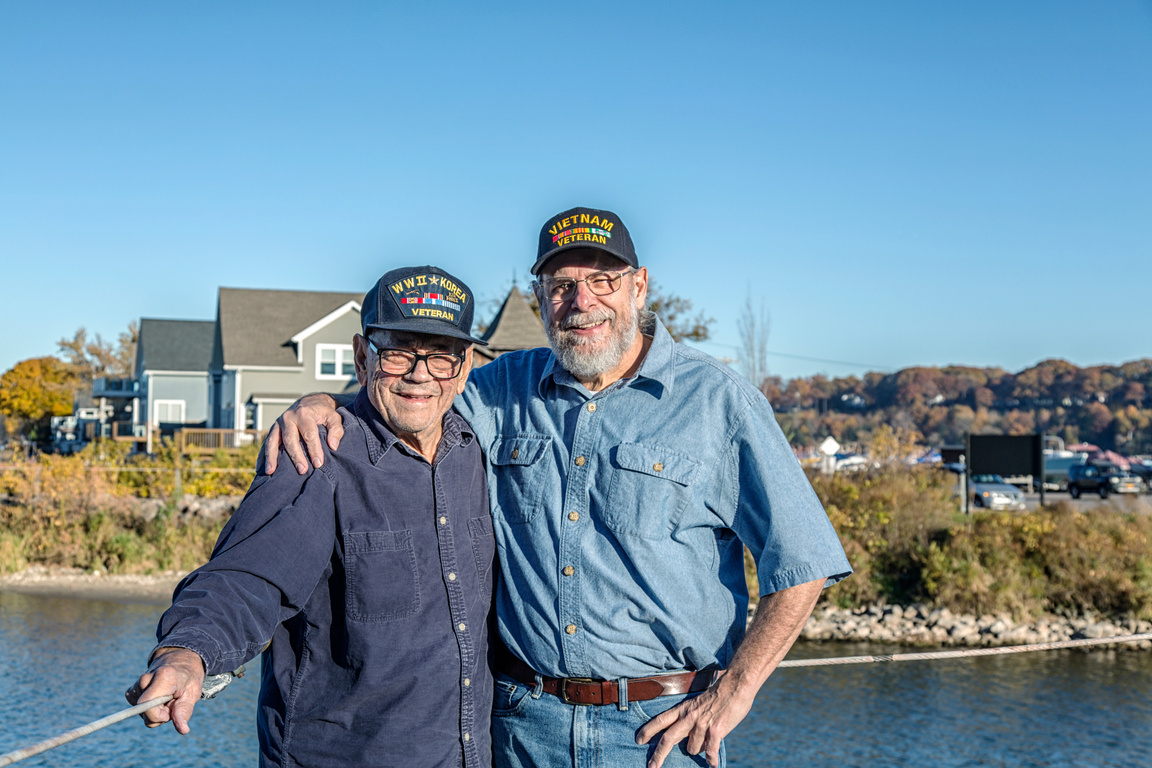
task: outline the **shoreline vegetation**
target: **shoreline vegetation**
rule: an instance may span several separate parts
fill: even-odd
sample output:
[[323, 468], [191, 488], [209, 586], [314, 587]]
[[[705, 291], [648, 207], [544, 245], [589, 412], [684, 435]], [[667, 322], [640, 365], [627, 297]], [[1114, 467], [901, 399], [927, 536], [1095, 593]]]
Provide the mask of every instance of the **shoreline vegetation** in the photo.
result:
[[[1025, 644], [1082, 637], [1108, 637], [1152, 631], [1152, 517], [1146, 505], [1108, 502], [1082, 512], [1064, 500], [1030, 512], [978, 512], [966, 517], [953, 494], [953, 476], [939, 470], [895, 465], [868, 472], [810, 476], [854, 568], [855, 575], [826, 590], [801, 637], [813, 641], [880, 642], [920, 646]], [[33, 461], [0, 460], [0, 590], [166, 603], [178, 578], [207, 559], [223, 524], [239, 502], [253, 475], [234, 470], [254, 467], [257, 448], [234, 454], [218, 453], [179, 465], [167, 446], [152, 457], [137, 457], [103, 442], [73, 457], [42, 456]], [[750, 593], [755, 594], [755, 568], [746, 556]], [[179, 466], [183, 493], [176, 495], [175, 467]], [[1146, 641], [1125, 646], [1152, 648]]]

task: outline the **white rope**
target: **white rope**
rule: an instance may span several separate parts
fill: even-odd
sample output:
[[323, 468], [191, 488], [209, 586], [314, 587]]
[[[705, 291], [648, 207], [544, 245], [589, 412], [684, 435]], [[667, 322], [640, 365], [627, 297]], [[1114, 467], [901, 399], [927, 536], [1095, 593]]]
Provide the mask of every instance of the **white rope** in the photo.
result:
[[787, 660], [781, 662], [777, 668], [811, 667], [856, 664], [934, 660], [1019, 653], [1141, 641], [1152, 640], [1152, 633], [1145, 633], [1105, 638], [1090, 638], [1015, 646], [1010, 646], [915, 653]]
[[[0, 755], [0, 768], [10, 765], [80, 738], [171, 701], [174, 695], [165, 695], [138, 704], [59, 735], [26, 747]], [[201, 699], [213, 698], [229, 684], [233, 678], [243, 676], [244, 667], [242, 666], [234, 672], [208, 676], [203, 681]]]

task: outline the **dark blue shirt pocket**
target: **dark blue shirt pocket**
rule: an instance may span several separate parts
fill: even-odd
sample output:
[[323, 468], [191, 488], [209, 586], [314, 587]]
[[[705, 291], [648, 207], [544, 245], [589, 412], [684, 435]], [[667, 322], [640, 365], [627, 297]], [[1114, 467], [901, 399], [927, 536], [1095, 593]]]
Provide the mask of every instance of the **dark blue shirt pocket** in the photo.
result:
[[553, 469], [551, 478], [548, 471], [553, 468], [546, 458], [551, 446], [551, 437], [546, 435], [520, 434], [496, 439], [488, 456], [496, 479], [496, 494], [497, 504], [493, 514], [500, 513], [509, 524], [521, 524], [530, 522], [542, 506], [542, 498], [549, 483], [559, 482]]
[[491, 586], [490, 576], [492, 571], [495, 549], [492, 521], [490, 516], [472, 518], [468, 520], [468, 528], [481, 591], [486, 592]]
[[420, 605], [420, 587], [415, 553], [413, 548], [411, 530], [369, 532], [343, 533], [345, 567], [348, 597], [348, 618], [359, 621], [388, 621], [410, 616], [416, 613]]
[[616, 533], [651, 539], [665, 539], [676, 525], [679, 512], [692, 497], [692, 486], [701, 462], [657, 444], [623, 443], [610, 450], [612, 477], [605, 508], [604, 523]]

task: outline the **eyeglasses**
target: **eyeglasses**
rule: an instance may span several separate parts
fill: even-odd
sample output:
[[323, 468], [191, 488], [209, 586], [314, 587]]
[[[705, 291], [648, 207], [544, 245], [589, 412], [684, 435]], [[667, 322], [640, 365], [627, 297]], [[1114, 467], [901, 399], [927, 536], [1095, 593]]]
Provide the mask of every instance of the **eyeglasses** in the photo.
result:
[[418, 354], [407, 350], [391, 348], [378, 348], [369, 338], [368, 345], [372, 352], [378, 356], [378, 370], [390, 375], [404, 376], [412, 372], [419, 361], [423, 360], [430, 375], [435, 379], [446, 380], [454, 379], [460, 374], [465, 359], [463, 355], [444, 353]]
[[560, 303], [570, 299], [575, 295], [577, 283], [585, 283], [593, 294], [599, 296], [610, 295], [619, 289], [623, 277], [637, 270], [630, 268], [622, 272], [610, 271], [603, 271], [594, 273], [581, 280], [562, 277], [555, 278], [547, 277], [535, 283], [553, 303]]

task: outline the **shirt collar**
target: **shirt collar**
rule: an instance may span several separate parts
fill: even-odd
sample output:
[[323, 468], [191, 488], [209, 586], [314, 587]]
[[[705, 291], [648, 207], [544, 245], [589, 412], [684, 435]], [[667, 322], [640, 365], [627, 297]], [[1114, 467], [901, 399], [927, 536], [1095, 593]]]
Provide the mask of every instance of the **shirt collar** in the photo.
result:
[[[393, 446], [399, 446], [400, 450], [410, 451], [391, 430], [371, 402], [365, 387], [361, 387], [350, 408], [362, 426], [369, 461], [375, 466]], [[458, 444], [467, 445], [475, 439], [475, 435], [470, 426], [453, 407], [443, 416], [441, 445], [450, 448]], [[447, 453], [437, 450], [437, 458]]]
[[[657, 316], [652, 315], [653, 322], [652, 335], [652, 342], [634, 378], [635, 380], [646, 379], [653, 381], [670, 391], [673, 386], [675, 377], [674, 362], [674, 341]], [[538, 393], [542, 398], [546, 397], [546, 389], [551, 379], [557, 384], [583, 389], [571, 374], [561, 367], [554, 353], [550, 353], [538, 383]]]

